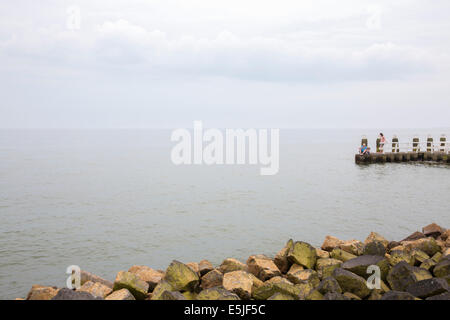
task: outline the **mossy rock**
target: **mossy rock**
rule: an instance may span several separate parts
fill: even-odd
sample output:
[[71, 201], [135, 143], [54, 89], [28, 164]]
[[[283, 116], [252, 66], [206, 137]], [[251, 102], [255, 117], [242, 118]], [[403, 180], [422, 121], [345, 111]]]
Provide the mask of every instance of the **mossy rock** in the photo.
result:
[[375, 255], [363, 255], [347, 261], [342, 264], [342, 268], [349, 271], [354, 273], [366, 279], [374, 273], [367, 273], [368, 266], [375, 265], [380, 268], [381, 278], [383, 280], [385, 280], [387, 275], [389, 271], [389, 264], [388, 260], [381, 256]]
[[124, 271], [120, 271], [117, 275], [113, 287], [113, 292], [124, 288], [129, 290], [132, 295], [138, 300], [144, 300], [148, 295], [149, 286], [148, 283], [140, 279], [136, 274], [129, 272]]
[[391, 266], [394, 266], [400, 262], [403, 261], [411, 265], [414, 265], [415, 260], [413, 256], [408, 252], [404, 250], [394, 250], [390, 252], [390, 256], [388, 260]]
[[444, 256], [446, 257], [442, 258], [440, 262], [434, 267], [433, 272], [436, 277], [439, 277], [444, 278], [450, 276], [450, 256]]
[[334, 248], [331, 253], [330, 256], [331, 258], [339, 260], [344, 262], [353, 259], [357, 257], [357, 256], [343, 250], [339, 248]]
[[165, 276], [165, 280], [170, 283], [175, 291], [193, 291], [198, 286], [199, 282], [199, 277], [197, 273], [192, 270], [189, 266], [178, 261], [174, 260], [169, 266], [166, 271]]
[[290, 295], [295, 299], [298, 299], [300, 292], [301, 294], [301, 289], [293, 284], [289, 284], [282, 282], [278, 282], [274, 283], [264, 283], [261, 287], [257, 288], [253, 291], [252, 296], [255, 300], [266, 300], [274, 294], [278, 292], [279, 293]]
[[288, 294], [284, 294], [284, 293], [277, 292], [268, 298], [267, 300], [295, 300], [295, 298]]
[[237, 295], [226, 290], [222, 287], [215, 287], [207, 289], [201, 291], [197, 296], [197, 300], [240, 300], [240, 299]]
[[162, 280], [155, 288], [152, 293], [151, 300], [163, 300], [162, 295], [165, 291], [173, 291], [174, 289], [171, 285], [170, 283], [165, 280]]
[[344, 292], [349, 292], [354, 294], [361, 298], [365, 298], [370, 294], [370, 290], [367, 286], [366, 280], [363, 278], [349, 271], [340, 268], [333, 270], [333, 276], [337, 281]]
[[313, 290], [307, 295], [306, 300], [324, 300], [324, 298], [322, 294], [316, 289], [317, 290]]
[[386, 252], [386, 247], [384, 243], [380, 241], [374, 240], [376, 241], [367, 242], [369, 243], [365, 244], [363, 252], [363, 255], [367, 255], [384, 256]]
[[342, 293], [342, 290], [339, 284], [335, 278], [331, 277], [327, 277], [321, 281], [317, 289], [320, 293], [325, 294], [329, 292], [333, 292]]
[[413, 283], [423, 280], [432, 278], [432, 276], [428, 270], [417, 267], [412, 266], [405, 262], [406, 261], [401, 261], [390, 270], [387, 276], [387, 280], [390, 286], [393, 291], [405, 291], [406, 288]]
[[322, 258], [317, 260], [316, 265], [316, 269], [318, 273], [319, 278], [322, 279], [326, 278], [332, 275], [333, 271], [336, 269], [341, 267], [342, 263], [342, 261], [337, 259], [331, 258]]
[[309, 269], [313, 269], [315, 265], [317, 258], [317, 254], [315, 248], [305, 242], [299, 241], [294, 243], [288, 254], [288, 258], [291, 263], [295, 263], [303, 266]]

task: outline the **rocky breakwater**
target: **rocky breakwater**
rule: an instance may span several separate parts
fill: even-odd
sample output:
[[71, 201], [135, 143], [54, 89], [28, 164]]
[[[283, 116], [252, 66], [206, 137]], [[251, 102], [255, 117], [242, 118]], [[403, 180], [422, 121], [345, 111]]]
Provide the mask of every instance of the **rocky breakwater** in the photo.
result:
[[[450, 231], [435, 224], [431, 224], [400, 241], [389, 241], [373, 231], [363, 242], [356, 240], [341, 240], [332, 236], [327, 236], [321, 247], [316, 248], [306, 242], [289, 240], [273, 259], [265, 255], [251, 255], [245, 263], [232, 258], [225, 259], [220, 266], [214, 267], [207, 259], [196, 263], [184, 263], [174, 260], [166, 270], [155, 270], [146, 266], [132, 266], [128, 271], [119, 271], [113, 283], [85, 271], [81, 271], [81, 287], [76, 290], [36, 285], [32, 287], [26, 298], [30, 300], [98, 299], [113, 300], [237, 300], [241, 299], [270, 300], [359, 300], [363, 299], [376, 300], [450, 300]], [[377, 266], [379, 271], [379, 288], [368, 287], [367, 280], [372, 274], [367, 272], [369, 266]]]

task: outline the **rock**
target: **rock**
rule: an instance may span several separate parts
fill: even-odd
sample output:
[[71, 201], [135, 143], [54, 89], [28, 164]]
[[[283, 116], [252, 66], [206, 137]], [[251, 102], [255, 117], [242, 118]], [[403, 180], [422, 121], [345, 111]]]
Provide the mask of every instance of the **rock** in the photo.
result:
[[440, 248], [435, 239], [431, 237], [427, 238], [424, 238], [412, 241], [404, 241], [402, 242], [402, 246], [404, 246], [406, 250], [408, 250], [412, 251], [413, 249], [417, 249], [423, 251], [428, 255], [431, 256], [440, 251]]
[[282, 273], [286, 273], [289, 269], [291, 264], [289, 260], [288, 259], [288, 254], [291, 249], [292, 248], [294, 243], [292, 239], [290, 239], [286, 244], [276, 255], [274, 259], [275, 264]]
[[358, 257], [339, 248], [336, 248], [332, 250], [331, 255], [330, 253], [331, 258], [339, 260], [344, 262], [351, 259]]
[[366, 280], [363, 278], [349, 271], [345, 270], [341, 268], [338, 268], [333, 271], [333, 276], [337, 281], [343, 292], [349, 292], [354, 294], [361, 298], [365, 298], [370, 294], [370, 290], [368, 288], [366, 284]]
[[420, 264], [420, 268], [426, 269], [427, 270], [432, 271], [434, 267], [436, 264], [436, 262], [435, 261], [431, 259], [428, 259], [424, 261]]
[[433, 270], [433, 272], [436, 277], [440, 277], [443, 278], [450, 275], [450, 256], [448, 255], [443, 258], [442, 258], [439, 263], [436, 264]]
[[385, 258], [381, 256], [371, 255], [363, 255], [347, 261], [342, 264], [342, 268], [358, 275], [366, 279], [373, 274], [373, 270], [371, 273], [367, 273], [368, 266], [374, 265], [379, 266], [381, 274], [381, 279], [385, 281], [389, 268], [389, 262]]
[[414, 265], [418, 265], [424, 261], [431, 258], [429, 256], [424, 252], [421, 250], [417, 249], [413, 249], [411, 252], [411, 254], [415, 261]]
[[326, 293], [333, 292], [342, 293], [342, 290], [339, 284], [335, 278], [331, 277], [327, 277], [321, 281], [317, 289], [321, 294], [325, 295]]
[[327, 251], [331, 251], [338, 246], [343, 243], [343, 241], [335, 237], [328, 235], [327, 235], [321, 247], [321, 249]]
[[167, 281], [165, 280], [161, 280], [155, 288], [152, 293], [151, 299], [149, 300], [163, 300], [163, 298], [162, 294], [166, 291], [173, 291], [174, 289], [171, 284]]
[[426, 300], [450, 300], [450, 292], [446, 292], [444, 293], [430, 297], [426, 298]]
[[386, 248], [390, 242], [384, 238], [384, 237], [379, 234], [375, 232], [371, 232], [367, 238], [365, 239], [364, 244], [367, 244], [374, 241], [378, 241], [382, 243]]
[[257, 300], [266, 300], [274, 294], [278, 292], [279, 293], [290, 295], [294, 298], [298, 299], [301, 289], [291, 284], [279, 282], [276, 283], [265, 283], [260, 287], [255, 289], [252, 294], [252, 297]]
[[277, 292], [267, 299], [268, 300], [296, 300], [291, 295], [285, 294], [278, 292]]
[[215, 269], [214, 268], [212, 264], [212, 263], [207, 260], [203, 260], [198, 263], [198, 271], [200, 274], [202, 276]]
[[197, 273], [193, 271], [190, 267], [178, 261], [174, 260], [169, 266], [166, 271], [165, 276], [165, 280], [173, 287], [174, 291], [194, 291], [197, 287], [199, 283], [199, 277]]
[[349, 241], [345, 241], [338, 246], [341, 249], [347, 252], [356, 256], [363, 254], [364, 245], [361, 241], [357, 240], [347, 240]]
[[426, 237], [423, 233], [416, 231], [404, 239], [399, 242], [402, 243], [400, 242], [410, 241], [414, 241], [419, 239], [426, 238]]
[[386, 246], [380, 241], [375, 240], [366, 244], [364, 247], [363, 254], [365, 255], [382, 256], [384, 257], [386, 253]]
[[306, 300], [307, 296], [314, 290], [315, 290], [314, 286], [311, 283], [307, 282], [308, 283], [304, 283], [296, 284], [295, 286], [298, 291], [298, 298], [301, 300]]
[[113, 290], [116, 291], [125, 288], [129, 290], [137, 300], [144, 300], [147, 296], [148, 291], [149, 287], [148, 283], [142, 280], [135, 274], [130, 272], [120, 271], [117, 275], [114, 283]]
[[348, 298], [348, 300], [362, 300], [361, 298], [354, 294], [350, 292], [346, 292], [342, 294], [344, 295], [344, 296]]
[[330, 258], [326, 258], [328, 259], [318, 259], [316, 263], [316, 269], [318, 273], [319, 278], [322, 279], [331, 276], [334, 270], [342, 266], [342, 261], [336, 259]]
[[134, 296], [128, 290], [124, 288], [113, 292], [104, 299], [106, 300], [135, 300]]
[[149, 291], [153, 291], [153, 290], [156, 286], [164, 277], [164, 272], [158, 271], [146, 266], [140, 266], [136, 265], [131, 267], [128, 271], [129, 272], [136, 274], [140, 279], [148, 283], [149, 287]]
[[295, 271], [289, 271], [287, 275], [288, 280], [294, 284], [297, 284], [307, 282], [311, 282], [313, 285], [315, 287], [319, 285], [320, 281], [318, 274], [315, 270], [310, 269], [306, 269], [302, 270], [298, 269]]
[[260, 257], [254, 256], [250, 256], [247, 261], [248, 271], [254, 275], [258, 278], [263, 281], [267, 280], [275, 276], [281, 275], [280, 271], [276, 265], [270, 258], [262, 256]]
[[350, 300], [347, 297], [340, 293], [336, 292], [328, 292], [323, 296], [323, 300]]
[[247, 266], [241, 262], [236, 259], [232, 258], [226, 258], [222, 263], [219, 268], [220, 271], [224, 274], [228, 272], [236, 271], [240, 270], [247, 271]]
[[223, 274], [219, 271], [215, 269], [207, 273], [201, 278], [201, 282], [200, 286], [202, 289], [206, 289], [218, 286], [221, 286], [223, 282]]
[[198, 263], [193, 262], [189, 262], [189, 263], [184, 264], [189, 267], [193, 271], [197, 274], [199, 274], [199, 268]]
[[223, 287], [227, 290], [236, 294], [242, 299], [250, 299], [252, 292], [253, 284], [253, 280], [250, 274], [245, 271], [240, 270], [226, 273], [223, 278]]
[[382, 294], [377, 290], [372, 290], [371, 294], [369, 295], [368, 300], [381, 300], [382, 296]]
[[382, 296], [381, 300], [416, 300], [416, 297], [407, 292], [393, 291], [389, 291]]
[[187, 300], [196, 300], [197, 296], [197, 294], [193, 292], [187, 291], [183, 292], [182, 294], [186, 299]]
[[228, 291], [221, 287], [215, 287], [207, 289], [201, 291], [197, 296], [197, 300], [240, 300], [238, 296], [235, 294]]
[[390, 241], [387, 247], [388, 252], [389, 251], [396, 247], [401, 245], [401, 243], [397, 241]]
[[441, 235], [440, 238], [444, 241], [448, 240], [450, 237], [450, 229], [445, 230]]
[[91, 294], [96, 297], [104, 298], [109, 295], [112, 291], [113, 290], [109, 287], [99, 282], [95, 282], [89, 281], [83, 284], [77, 291], [82, 291], [87, 292]]
[[161, 300], [187, 300], [185, 296], [179, 292], [177, 291], [169, 291], [165, 290], [162, 294], [161, 296]]
[[391, 266], [395, 266], [397, 264], [401, 261], [403, 261], [411, 265], [414, 265], [415, 260], [413, 256], [408, 252], [401, 250], [392, 250], [390, 254], [390, 256], [388, 260]]
[[434, 223], [432, 223], [422, 228], [422, 232], [425, 236], [430, 237], [432, 237], [436, 239], [438, 237], [443, 233], [446, 231], [441, 227], [438, 225]]
[[444, 255], [439, 252], [438, 252], [430, 258], [436, 263], [438, 263], [442, 257]]
[[449, 287], [447, 283], [444, 279], [438, 278], [433, 278], [429, 279], [423, 280], [413, 283], [406, 288], [406, 291], [410, 293], [414, 296], [421, 298], [425, 298], [443, 293], [448, 291]]
[[317, 257], [320, 258], [328, 258], [330, 257], [330, 253], [327, 251], [317, 248], [315, 248]]
[[98, 276], [83, 270], [81, 270], [80, 275], [80, 279], [81, 285], [89, 281], [96, 282], [98, 282], [108, 287], [113, 288], [113, 282], [110, 281], [102, 278]]
[[313, 269], [315, 265], [317, 258], [316, 251], [314, 247], [307, 243], [300, 241], [296, 241], [291, 249], [288, 254], [288, 258], [290, 262], [298, 264], [303, 266], [309, 269]]
[[280, 276], [276, 276], [262, 283], [260, 286], [266, 284], [268, 284], [283, 283], [292, 285], [293, 283], [287, 279]]
[[322, 294], [317, 290], [312, 290], [308, 295], [306, 298], [306, 300], [324, 300], [324, 298]]
[[95, 297], [91, 294], [87, 292], [79, 291], [75, 291], [67, 288], [63, 288], [58, 291], [58, 293], [50, 300], [103, 300], [103, 299], [99, 297]]
[[449, 256], [450, 256], [450, 248], [446, 248], [448, 249], [444, 250], [443, 254], [442, 252], [442, 257]]
[[44, 286], [38, 285], [33, 285], [27, 296], [26, 300], [50, 300], [55, 296], [57, 295], [58, 291], [59, 290], [55, 287]]
[[401, 261], [390, 270], [387, 276], [387, 280], [392, 290], [397, 291], [403, 291], [410, 285], [416, 282], [427, 279], [432, 278], [431, 274], [427, 270], [412, 266], [405, 262]]

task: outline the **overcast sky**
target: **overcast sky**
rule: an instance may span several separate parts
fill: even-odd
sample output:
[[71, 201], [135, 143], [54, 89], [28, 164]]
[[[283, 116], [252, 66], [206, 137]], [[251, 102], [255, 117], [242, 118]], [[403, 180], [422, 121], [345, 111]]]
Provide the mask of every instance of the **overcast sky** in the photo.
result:
[[0, 128], [112, 128], [191, 127], [194, 120], [202, 120], [205, 127], [249, 128], [254, 127], [292, 128], [329, 127], [349, 128], [354, 127], [390, 128], [401, 127], [450, 127], [450, 0], [404, 0], [376, 1], [354, 0], [327, 1], [203, 0], [139, 0], [34, 1], [17, 0], [0, 2]]

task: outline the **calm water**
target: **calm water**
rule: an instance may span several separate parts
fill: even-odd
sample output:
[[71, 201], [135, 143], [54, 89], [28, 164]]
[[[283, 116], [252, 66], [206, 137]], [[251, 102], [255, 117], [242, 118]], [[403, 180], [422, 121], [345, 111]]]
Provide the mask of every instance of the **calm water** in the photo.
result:
[[[164, 270], [173, 258], [189, 263], [206, 258], [218, 265], [225, 257], [235, 257], [245, 261], [249, 255], [259, 253], [274, 255], [289, 238], [306, 241], [319, 246], [328, 233], [344, 239], [363, 239], [373, 230], [390, 239], [399, 239], [433, 221], [450, 228], [450, 166], [414, 164], [379, 164], [368, 166], [354, 165], [354, 156], [362, 133], [374, 140], [378, 132], [354, 130], [280, 130], [280, 170], [277, 176], [259, 176], [259, 166], [174, 166], [170, 160], [170, 130], [0, 130], [0, 298], [6, 299], [25, 296], [33, 283], [64, 286], [67, 266], [73, 264], [111, 280], [117, 272], [139, 263]], [[450, 133], [450, 129], [440, 130], [400, 130], [396, 132], [403, 141], [417, 133], [424, 139], [429, 132], [437, 138], [441, 133]], [[389, 139], [393, 132], [384, 132]]]

